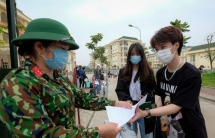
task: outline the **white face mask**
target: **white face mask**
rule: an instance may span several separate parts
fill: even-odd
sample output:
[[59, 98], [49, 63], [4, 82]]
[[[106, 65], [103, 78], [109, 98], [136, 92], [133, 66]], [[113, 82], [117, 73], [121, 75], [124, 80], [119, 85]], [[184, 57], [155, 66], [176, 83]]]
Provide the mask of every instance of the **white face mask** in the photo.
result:
[[173, 55], [171, 52], [171, 49], [174, 45], [170, 48], [166, 48], [168, 49], [161, 50], [157, 52], [156, 53], [157, 58], [164, 64], [169, 64], [172, 60], [174, 57], [176, 50]]

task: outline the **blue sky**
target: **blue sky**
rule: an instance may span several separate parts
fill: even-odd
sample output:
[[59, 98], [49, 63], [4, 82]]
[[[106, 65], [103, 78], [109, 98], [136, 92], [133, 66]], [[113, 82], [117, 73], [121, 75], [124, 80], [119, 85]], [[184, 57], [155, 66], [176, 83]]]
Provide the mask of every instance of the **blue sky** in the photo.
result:
[[88, 65], [90, 60], [88, 55], [91, 51], [86, 48], [85, 44], [90, 41], [90, 36], [101, 32], [104, 36], [102, 41], [98, 45], [102, 46], [110, 42], [123, 36], [127, 36], [139, 38], [140, 37], [138, 29], [127, 26], [131, 24], [141, 29], [141, 40], [149, 46], [150, 39], [156, 31], [163, 27], [170, 25], [170, 21], [174, 21], [176, 19], [186, 22], [190, 25], [190, 32], [185, 33], [184, 35], [193, 37], [188, 42], [187, 46], [193, 46], [206, 43], [206, 38], [207, 34], [215, 33], [215, 0], [16, 0], [18, 8], [25, 14], [32, 19], [41, 18], [51, 18], [59, 21], [66, 25], [70, 33], [73, 37], [80, 47], [76, 52], [77, 65]]

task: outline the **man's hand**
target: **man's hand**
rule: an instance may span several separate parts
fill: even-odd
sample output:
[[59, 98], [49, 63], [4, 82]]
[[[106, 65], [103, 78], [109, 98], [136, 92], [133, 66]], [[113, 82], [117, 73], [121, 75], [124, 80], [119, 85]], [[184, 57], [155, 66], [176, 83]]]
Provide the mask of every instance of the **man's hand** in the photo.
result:
[[122, 107], [132, 109], [132, 104], [128, 103], [130, 102], [122, 101], [116, 101], [115, 106], [118, 107]]
[[99, 128], [100, 137], [105, 138], [116, 138], [116, 136], [122, 129], [122, 127], [118, 127], [117, 128], [118, 124], [110, 122], [111, 123], [107, 123], [97, 128]]

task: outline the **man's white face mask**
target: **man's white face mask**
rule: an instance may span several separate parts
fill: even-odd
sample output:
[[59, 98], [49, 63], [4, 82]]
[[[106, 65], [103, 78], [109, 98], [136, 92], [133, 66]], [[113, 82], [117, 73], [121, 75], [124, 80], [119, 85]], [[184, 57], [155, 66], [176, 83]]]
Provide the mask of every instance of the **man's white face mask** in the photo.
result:
[[171, 52], [172, 47], [176, 44], [174, 44], [171, 48], [163, 49], [165, 50], [158, 50], [160, 51], [156, 52], [156, 55], [159, 61], [160, 61], [164, 64], [169, 64], [172, 60], [173, 59], [176, 52], [176, 50], [173, 55]]

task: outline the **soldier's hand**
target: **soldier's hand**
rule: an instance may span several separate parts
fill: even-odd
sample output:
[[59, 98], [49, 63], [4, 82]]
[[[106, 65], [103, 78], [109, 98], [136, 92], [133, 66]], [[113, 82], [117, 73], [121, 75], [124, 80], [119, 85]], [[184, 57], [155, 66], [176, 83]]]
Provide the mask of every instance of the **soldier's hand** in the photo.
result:
[[110, 122], [111, 123], [107, 123], [97, 128], [99, 128], [100, 137], [105, 138], [116, 138], [116, 136], [122, 129], [122, 127], [118, 127], [117, 128], [118, 124]]

